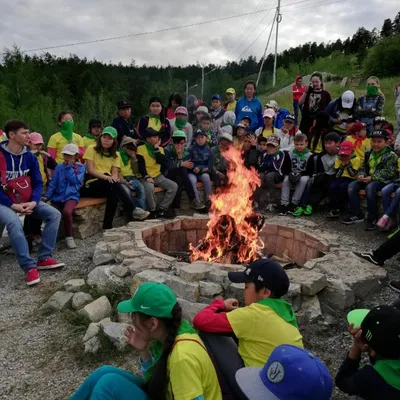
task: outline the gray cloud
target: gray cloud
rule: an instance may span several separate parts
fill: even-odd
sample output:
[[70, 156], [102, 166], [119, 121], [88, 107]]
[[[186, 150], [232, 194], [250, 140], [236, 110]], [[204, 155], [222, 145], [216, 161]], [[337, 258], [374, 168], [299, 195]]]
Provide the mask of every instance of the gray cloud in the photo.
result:
[[[1, 47], [10, 47], [15, 44], [23, 50], [131, 34], [156, 30], [210, 20], [257, 10], [275, 7], [275, 0], [236, 0], [225, 7], [211, 0], [166, 1], [148, 0], [142, 2], [129, 0], [71, 0], [67, 2], [59, 0], [21, 0], [0, 5], [0, 12], [4, 17], [0, 26]], [[185, 65], [199, 62], [221, 64], [228, 60], [237, 60], [241, 53], [245, 57], [251, 54], [258, 58], [262, 55], [268, 35], [274, 12], [273, 10], [254, 15], [162, 33], [50, 50], [53, 55], [66, 56], [72, 53], [82, 57], [109, 62], [128, 64], [134, 59], [137, 64], [158, 65]], [[370, 30], [374, 27], [380, 29], [385, 18], [394, 18], [399, 10], [395, 0], [349, 0], [308, 9], [324, 0], [313, 0], [290, 6], [299, 0], [282, 1], [283, 20], [280, 29], [279, 51], [310, 41], [325, 42], [351, 36], [361, 25]], [[253, 42], [259, 34], [261, 38]]]

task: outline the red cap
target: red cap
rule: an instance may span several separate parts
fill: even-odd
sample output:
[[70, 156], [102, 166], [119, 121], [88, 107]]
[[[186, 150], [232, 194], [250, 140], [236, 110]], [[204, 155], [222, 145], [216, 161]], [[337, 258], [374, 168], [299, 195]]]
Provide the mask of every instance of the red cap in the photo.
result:
[[350, 133], [352, 133], [353, 134], [360, 131], [365, 128], [366, 128], [367, 125], [364, 123], [360, 122], [356, 122], [351, 126]]
[[341, 143], [339, 147], [339, 151], [338, 154], [339, 156], [344, 155], [348, 156], [352, 154], [354, 150], [354, 144], [349, 141], [345, 141]]

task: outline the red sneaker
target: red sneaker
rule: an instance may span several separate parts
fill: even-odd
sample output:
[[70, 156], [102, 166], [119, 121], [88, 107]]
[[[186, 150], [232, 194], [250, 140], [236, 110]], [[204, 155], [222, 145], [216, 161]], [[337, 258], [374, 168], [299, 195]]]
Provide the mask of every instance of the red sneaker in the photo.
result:
[[37, 269], [40, 270], [46, 270], [60, 268], [65, 266], [65, 264], [64, 263], [60, 263], [55, 260], [52, 258], [47, 258], [37, 263]]
[[38, 272], [36, 268], [30, 268], [27, 273], [26, 276], [26, 283], [29, 287], [30, 286], [34, 285], [40, 282], [40, 277]]

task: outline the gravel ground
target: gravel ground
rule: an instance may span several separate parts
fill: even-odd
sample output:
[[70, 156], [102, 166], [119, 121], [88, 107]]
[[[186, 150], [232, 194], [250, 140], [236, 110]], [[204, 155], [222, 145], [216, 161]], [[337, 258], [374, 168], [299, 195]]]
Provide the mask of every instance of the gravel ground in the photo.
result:
[[[124, 354], [119, 357], [91, 358], [83, 358], [80, 343], [83, 332], [56, 314], [48, 316], [43, 315], [37, 310], [63, 283], [72, 278], [85, 277], [93, 266], [91, 259], [95, 245], [101, 236], [97, 236], [78, 242], [77, 250], [67, 250], [61, 241], [54, 257], [66, 263], [67, 267], [58, 271], [40, 273], [42, 282], [35, 287], [26, 288], [23, 275], [11, 253], [0, 254], [0, 296], [2, 300], [0, 310], [0, 387], [1, 399], [14, 400], [28, 399], [33, 400], [46, 398], [51, 399], [66, 399], [91, 371], [102, 364], [113, 364], [133, 371], [137, 369], [134, 354]], [[339, 313], [331, 318], [302, 328], [306, 346], [324, 360], [334, 375], [351, 342], [346, 330], [345, 313]], [[318, 213], [310, 219], [323, 228], [328, 229], [335, 233], [340, 232], [341, 247], [359, 251], [374, 248], [386, 239], [380, 232], [365, 232], [362, 226], [345, 226], [337, 222], [328, 222]], [[397, 295], [386, 286], [381, 292], [370, 297], [359, 306], [372, 307], [379, 304], [389, 304], [397, 299]], [[386, 266], [391, 278], [400, 279], [397, 259], [392, 259]], [[332, 399], [348, 399], [336, 391]]]

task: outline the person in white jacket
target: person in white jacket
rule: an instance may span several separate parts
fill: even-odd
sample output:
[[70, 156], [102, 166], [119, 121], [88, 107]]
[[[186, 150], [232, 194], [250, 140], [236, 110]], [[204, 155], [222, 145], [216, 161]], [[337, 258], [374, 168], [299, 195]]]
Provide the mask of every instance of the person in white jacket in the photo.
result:
[[276, 134], [280, 139], [280, 149], [283, 151], [290, 151], [294, 149], [294, 139], [295, 135], [302, 133], [295, 125], [296, 120], [294, 115], [288, 114], [285, 118], [282, 125], [281, 129], [277, 130]]

